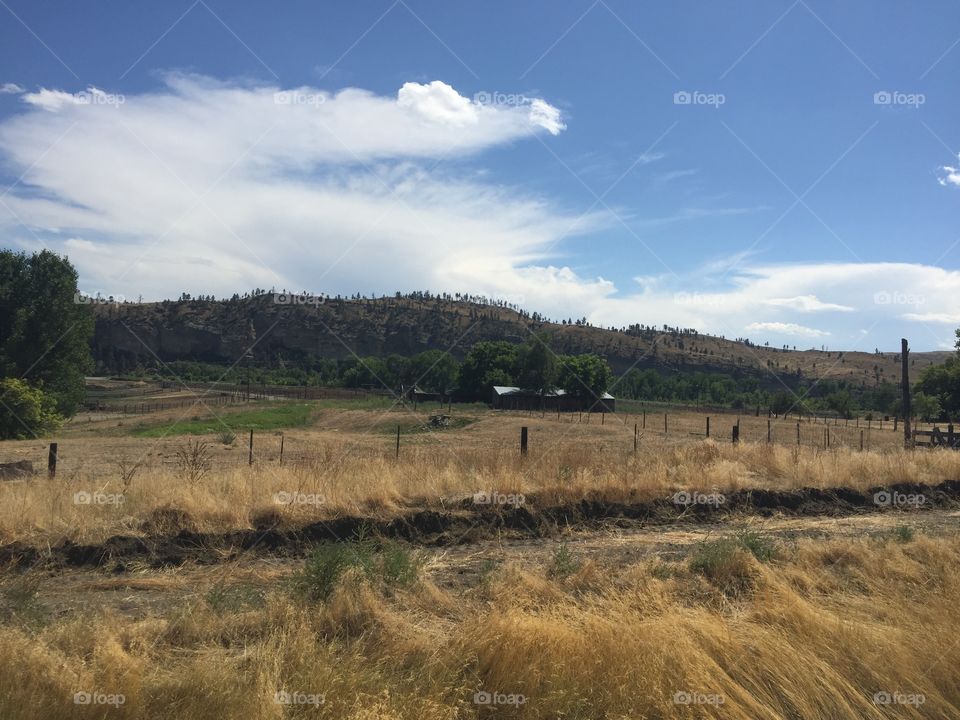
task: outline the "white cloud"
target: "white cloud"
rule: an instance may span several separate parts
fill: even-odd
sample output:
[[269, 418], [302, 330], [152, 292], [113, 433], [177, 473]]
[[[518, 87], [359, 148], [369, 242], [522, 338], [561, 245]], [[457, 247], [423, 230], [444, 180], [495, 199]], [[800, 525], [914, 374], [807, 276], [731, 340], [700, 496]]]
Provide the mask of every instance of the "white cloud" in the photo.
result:
[[[0, 224], [9, 243], [27, 248], [46, 244], [71, 256], [85, 286], [128, 297], [177, 297], [181, 291], [225, 295], [259, 286], [348, 294], [423, 289], [525, 298], [522, 305], [558, 319], [585, 317], [600, 325], [672, 324], [737, 338], [743, 331], [802, 341], [829, 333], [834, 342], [853, 344], [852, 338], [884, 347], [927, 320], [938, 345], [951, 333], [946, 321], [919, 314], [918, 304], [947, 318], [960, 317], [960, 273], [918, 264], [872, 263], [757, 264], [749, 252], [676, 275], [653, 275], [643, 265], [633, 269], [639, 284], [620, 289], [606, 278], [588, 276], [558, 261], [553, 247], [615, 223], [603, 212], [580, 217], [515, 187], [485, 183], [482, 174], [442, 164], [443, 158], [461, 159], [541, 133], [561, 132], [564, 118], [548, 104], [484, 105], [469, 100], [445, 83], [405, 84], [396, 95], [378, 95], [352, 87], [335, 92], [310, 87], [288, 88], [238, 85], [195, 76], [170, 75], [162, 87], [107, 105], [108, 92], [89, 87], [83, 94], [45, 89], [25, 95], [22, 112], [0, 121], [0, 161], [24, 178], [0, 205]], [[683, 220], [756, 211], [756, 207], [679, 211]], [[797, 313], [822, 313], [815, 329], [797, 321]], [[98, 100], [77, 102], [85, 94]]]
[[479, 106], [459, 94], [449, 85], [440, 81], [434, 81], [426, 85], [413, 82], [405, 83], [398, 92], [397, 104], [402, 108], [409, 109], [430, 121], [460, 127], [467, 125], [476, 125], [479, 121]]
[[562, 121], [560, 111], [541, 99], [533, 99], [530, 105], [528, 117], [531, 123], [545, 129], [552, 135], [557, 135], [562, 131], [566, 129], [566, 125]]
[[816, 338], [826, 336], [831, 333], [824, 331], [804, 326], [794, 323], [772, 322], [755, 322], [745, 326], [744, 329], [750, 332], [763, 332], [796, 337]]
[[942, 186], [946, 186], [950, 185], [960, 187], [960, 168], [949, 166], [940, 167], [941, 177], [937, 179]]
[[0, 94], [21, 94], [25, 92], [25, 89], [19, 85], [11, 82], [7, 82], [0, 85]]
[[772, 298], [765, 301], [767, 305], [792, 309], [801, 312], [817, 312], [828, 311], [851, 312], [855, 309], [849, 306], [823, 302], [814, 295], [803, 295], [790, 298]]

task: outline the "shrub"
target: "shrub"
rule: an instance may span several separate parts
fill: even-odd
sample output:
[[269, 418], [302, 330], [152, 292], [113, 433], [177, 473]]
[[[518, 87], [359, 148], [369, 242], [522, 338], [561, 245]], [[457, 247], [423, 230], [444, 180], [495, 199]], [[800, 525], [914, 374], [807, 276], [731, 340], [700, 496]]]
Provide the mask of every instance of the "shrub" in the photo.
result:
[[581, 561], [569, 549], [566, 542], [554, 550], [549, 567], [547, 571], [548, 577], [562, 580], [576, 573], [580, 569]]
[[327, 600], [335, 589], [341, 576], [350, 568], [357, 568], [368, 580], [381, 582], [388, 586], [408, 586], [418, 578], [423, 559], [398, 542], [372, 539], [364, 531], [360, 531], [354, 539], [349, 542], [323, 544], [314, 549], [305, 562], [304, 567], [293, 578], [293, 589], [310, 601]]
[[235, 442], [236, 436], [232, 431], [227, 430], [225, 431], [221, 431], [217, 436], [217, 440], [224, 445], [230, 446]]
[[0, 379], [0, 439], [23, 439], [41, 436], [52, 432], [61, 426], [63, 419], [55, 410], [56, 400], [36, 387], [32, 387], [22, 380], [14, 378]]
[[755, 571], [750, 559], [751, 554], [757, 561], [766, 562], [775, 558], [779, 550], [773, 541], [753, 531], [743, 531], [733, 536], [703, 543], [696, 549], [690, 561], [690, 570], [703, 576], [726, 592], [744, 590], [752, 584]]
[[903, 543], [908, 543], [915, 539], [915, 531], [912, 527], [904, 525], [899, 525], [892, 530], [891, 533], [892, 538], [898, 542]]
[[176, 454], [178, 468], [182, 476], [191, 483], [195, 483], [211, 470], [211, 459], [207, 443], [200, 441], [190, 441], [179, 447]]

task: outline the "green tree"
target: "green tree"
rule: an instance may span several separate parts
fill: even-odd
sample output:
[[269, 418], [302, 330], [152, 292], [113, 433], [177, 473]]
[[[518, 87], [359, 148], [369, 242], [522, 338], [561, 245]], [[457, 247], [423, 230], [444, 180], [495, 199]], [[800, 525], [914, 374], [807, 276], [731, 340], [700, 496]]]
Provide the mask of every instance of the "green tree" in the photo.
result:
[[583, 354], [574, 356], [565, 356], [560, 359], [557, 370], [557, 384], [571, 394], [592, 403], [598, 401], [610, 385], [611, 373], [610, 367], [605, 360], [593, 354]]
[[411, 378], [416, 381], [421, 388], [429, 392], [446, 393], [455, 387], [459, 368], [457, 361], [448, 353], [443, 351], [434, 349], [423, 352], [410, 359]]
[[56, 412], [55, 398], [17, 378], [6, 378], [0, 381], [0, 439], [27, 439], [41, 436], [56, 430], [64, 419]]
[[928, 395], [921, 391], [914, 393], [911, 399], [911, 412], [925, 422], [935, 421], [941, 418], [943, 411], [938, 397]]
[[493, 385], [513, 386], [517, 384], [519, 371], [519, 347], [506, 341], [482, 341], [475, 344], [465, 358], [459, 369], [458, 382], [460, 394], [467, 398], [489, 400]]
[[533, 336], [523, 347], [520, 354], [520, 371], [518, 379], [522, 388], [529, 390], [534, 390], [542, 395], [555, 387], [557, 372], [556, 356], [550, 348], [551, 337], [545, 333]]
[[853, 402], [849, 392], [844, 390], [831, 393], [826, 399], [827, 406], [833, 411], [843, 418], [848, 418], [852, 417]]
[[956, 418], [960, 413], [960, 357], [952, 357], [947, 359], [945, 363], [930, 366], [924, 369], [916, 386], [916, 390], [936, 399], [941, 407], [941, 411], [949, 417]]
[[84, 396], [84, 377], [93, 367], [90, 346], [94, 325], [92, 309], [78, 294], [76, 271], [67, 259], [46, 250], [30, 255], [0, 249], [0, 374], [6, 377], [22, 378], [54, 399], [58, 412], [65, 416], [73, 415]]

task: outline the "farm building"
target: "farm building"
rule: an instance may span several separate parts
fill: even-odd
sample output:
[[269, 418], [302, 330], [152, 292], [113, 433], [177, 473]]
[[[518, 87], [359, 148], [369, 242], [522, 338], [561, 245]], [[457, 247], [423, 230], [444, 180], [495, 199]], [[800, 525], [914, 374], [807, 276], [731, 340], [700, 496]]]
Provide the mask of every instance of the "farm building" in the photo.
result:
[[591, 396], [583, 397], [569, 393], [563, 389], [555, 389], [541, 395], [536, 391], [507, 386], [493, 386], [492, 404], [495, 409], [538, 410], [574, 412], [578, 411], [597, 412], [615, 412], [615, 398], [608, 393], [603, 393], [599, 399]]

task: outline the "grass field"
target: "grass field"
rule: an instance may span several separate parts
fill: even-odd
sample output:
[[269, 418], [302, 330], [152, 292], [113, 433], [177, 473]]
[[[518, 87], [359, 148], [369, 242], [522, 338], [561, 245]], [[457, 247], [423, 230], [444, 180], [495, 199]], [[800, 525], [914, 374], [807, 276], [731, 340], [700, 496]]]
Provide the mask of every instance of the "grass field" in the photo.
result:
[[[760, 417], [740, 415], [741, 444], [729, 442], [736, 414], [711, 415], [711, 439], [705, 438], [706, 414], [668, 409], [666, 431], [661, 412], [607, 415], [507, 413], [453, 405], [451, 428], [431, 428], [428, 417], [441, 410], [327, 400], [175, 409], [129, 418], [102, 413], [79, 417], [61, 433], [57, 476], [0, 482], [0, 549], [17, 541], [41, 550], [37, 564], [0, 573], [0, 717], [7, 718], [560, 718], [960, 718], [959, 648], [953, 603], [960, 588], [958, 514], [952, 507], [830, 517], [735, 514], [704, 523], [561, 526], [552, 535], [495, 534], [437, 548], [371, 536], [318, 545], [307, 557], [210, 548], [203, 563], [157, 564], [150, 554], [96, 568], [49, 565], [42, 558], [60, 542], [102, 543], [112, 536], [152, 537], [158, 533], [253, 531], [265, 516], [280, 529], [355, 515], [385, 522], [416, 510], [450, 511], [477, 492], [526, 497], [529, 512], [587, 502], [643, 503], [683, 493], [733, 493], [741, 489], [849, 488], [860, 491], [901, 482], [933, 483], [960, 478], [960, 454], [944, 450], [905, 451], [893, 427], [829, 425], [806, 422], [779, 420]], [[28, 459], [43, 468], [46, 441], [3, 442], [2, 461]], [[517, 445], [521, 426], [529, 430], [529, 454], [522, 458]], [[244, 432], [254, 427], [253, 465]], [[279, 502], [279, 496], [313, 499], [309, 502]]]

